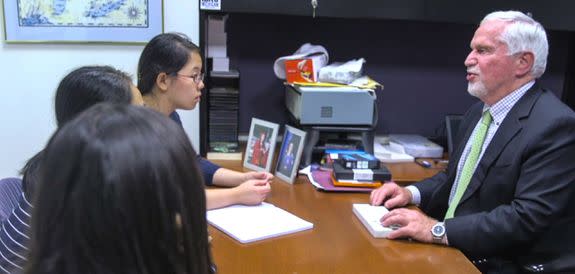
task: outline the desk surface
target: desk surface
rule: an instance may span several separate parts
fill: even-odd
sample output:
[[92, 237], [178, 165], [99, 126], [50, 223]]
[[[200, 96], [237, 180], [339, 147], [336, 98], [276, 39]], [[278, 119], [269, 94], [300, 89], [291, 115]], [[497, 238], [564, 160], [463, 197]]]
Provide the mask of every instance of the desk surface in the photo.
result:
[[[369, 203], [369, 195], [360, 193], [326, 193], [315, 190], [304, 176], [300, 176], [294, 186], [275, 178], [272, 187], [272, 192], [266, 201], [286, 210], [314, 224], [314, 229], [246, 244], [241, 244], [213, 227], [208, 227], [212, 238], [212, 252], [220, 274], [241, 273], [296, 273], [300, 274], [347, 273], [479, 273], [472, 263], [459, 251], [453, 248], [413, 242], [373, 238], [352, 212], [352, 203]], [[238, 170], [240, 165], [231, 161], [217, 161], [222, 165]]]
[[419, 165], [414, 162], [404, 163], [385, 163], [385, 165], [390, 171], [392, 175], [392, 180], [398, 183], [403, 185], [416, 182], [433, 176], [439, 172], [445, 169], [446, 165], [442, 165], [438, 164], [435, 160], [431, 159], [426, 159], [433, 165], [429, 168], [425, 168]]

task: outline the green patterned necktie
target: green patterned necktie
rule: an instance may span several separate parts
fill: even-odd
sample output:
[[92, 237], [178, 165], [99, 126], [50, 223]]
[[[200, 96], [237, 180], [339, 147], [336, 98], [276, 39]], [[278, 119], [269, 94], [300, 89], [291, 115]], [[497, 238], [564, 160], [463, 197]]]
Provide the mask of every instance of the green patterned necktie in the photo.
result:
[[454, 196], [451, 202], [445, 215], [445, 219], [453, 218], [455, 210], [461, 199], [471, 179], [481, 151], [485, 137], [492, 119], [489, 111], [485, 111], [476, 133], [473, 140], [471, 150], [468, 155], [465, 161], [456, 189]]

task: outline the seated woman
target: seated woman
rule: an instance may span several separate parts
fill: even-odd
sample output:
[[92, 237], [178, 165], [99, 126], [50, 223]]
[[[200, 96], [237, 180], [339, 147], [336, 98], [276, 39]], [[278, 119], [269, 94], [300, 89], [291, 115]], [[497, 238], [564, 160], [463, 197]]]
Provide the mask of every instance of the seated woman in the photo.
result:
[[[138, 68], [138, 88], [142, 93], [145, 105], [171, 118], [181, 125], [180, 119], [176, 109], [190, 110], [195, 108], [201, 97], [201, 91], [204, 87], [202, 69], [202, 61], [199, 48], [184, 35], [175, 33], [164, 33], [153, 38], [145, 47], [140, 57]], [[233, 204], [260, 204], [271, 190], [269, 184], [274, 176], [266, 172], [252, 172], [242, 173], [220, 167], [200, 157], [198, 161], [204, 175], [205, 183], [209, 185], [232, 187], [227, 189], [210, 189], [206, 190], [208, 210]]]
[[182, 128], [157, 112], [142, 107], [103, 103], [90, 108], [68, 122], [55, 133], [44, 150], [33, 213], [31, 253], [27, 273], [56, 273], [60, 274], [99, 273], [211, 273], [210, 248], [208, 242], [204, 186], [200, 171], [195, 162], [196, 155]]
[[[74, 70], [62, 79], [57, 89], [55, 99], [55, 110], [58, 127], [62, 126], [65, 122], [75, 117], [78, 113], [99, 102], [112, 102], [122, 104], [142, 104], [142, 97], [129, 76], [123, 72], [108, 66], [86, 66]], [[22, 171], [23, 177], [22, 184], [23, 192], [20, 198], [19, 205], [3, 223], [0, 228], [0, 273], [22, 273], [28, 255], [29, 227], [35, 185], [39, 178], [38, 172], [43, 152], [39, 152], [27, 162]]]

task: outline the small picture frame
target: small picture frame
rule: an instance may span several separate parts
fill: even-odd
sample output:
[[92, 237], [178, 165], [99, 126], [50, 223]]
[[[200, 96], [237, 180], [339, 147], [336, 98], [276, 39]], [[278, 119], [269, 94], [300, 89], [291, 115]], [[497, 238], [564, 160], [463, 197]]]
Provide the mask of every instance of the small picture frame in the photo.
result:
[[286, 124], [285, 134], [284, 132], [283, 140], [275, 171], [275, 176], [289, 183], [293, 183], [297, 174], [306, 136], [306, 132], [290, 126]]
[[276, 140], [279, 129], [279, 125], [274, 123], [255, 118], [252, 118], [245, 154], [243, 165], [245, 167], [253, 170], [270, 172], [271, 169]]

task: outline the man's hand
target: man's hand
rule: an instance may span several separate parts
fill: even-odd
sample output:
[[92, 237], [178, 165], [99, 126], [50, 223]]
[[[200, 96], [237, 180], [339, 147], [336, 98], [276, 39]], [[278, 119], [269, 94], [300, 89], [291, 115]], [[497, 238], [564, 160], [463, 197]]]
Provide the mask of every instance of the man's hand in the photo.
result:
[[264, 201], [267, 196], [271, 190], [270, 182], [266, 179], [253, 179], [245, 182], [233, 189], [236, 190], [236, 196], [237, 198], [235, 202], [236, 203], [248, 205], [255, 205], [259, 204]]
[[370, 203], [373, 205], [380, 205], [383, 203], [386, 208], [390, 209], [404, 206], [410, 203], [412, 199], [412, 195], [410, 191], [404, 188], [399, 186], [393, 182], [385, 182], [382, 186], [375, 190], [371, 192], [370, 197]]
[[432, 243], [433, 239], [431, 232], [432, 227], [437, 223], [437, 220], [431, 218], [417, 210], [403, 208], [399, 208], [391, 211], [380, 219], [382, 226], [398, 226], [400, 227], [387, 235], [387, 239], [407, 238], [411, 238], [421, 242]]

